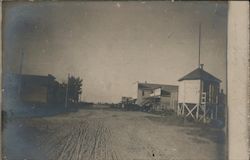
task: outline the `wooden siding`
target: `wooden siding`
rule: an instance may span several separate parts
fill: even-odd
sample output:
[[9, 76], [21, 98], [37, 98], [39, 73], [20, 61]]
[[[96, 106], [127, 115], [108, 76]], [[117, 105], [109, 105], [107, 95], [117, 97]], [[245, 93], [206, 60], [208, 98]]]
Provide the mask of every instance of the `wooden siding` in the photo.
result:
[[27, 88], [22, 90], [21, 95], [21, 97], [22, 101], [27, 102], [32, 102], [47, 103], [47, 87], [43, 87], [35, 86], [37, 87], [33, 87]]
[[179, 85], [179, 98], [178, 96], [179, 102], [177, 103], [191, 103], [196, 104], [200, 102], [200, 87], [202, 92], [206, 93], [206, 103], [209, 104], [218, 104], [218, 98], [220, 87], [219, 83], [209, 82], [209, 81], [191, 80], [184, 80], [186, 81], [181, 81]]
[[219, 96], [220, 86], [218, 83], [208, 82], [206, 81], [201, 84], [203, 84], [202, 87], [202, 91], [206, 93], [206, 102], [210, 104], [218, 104], [219, 100]]
[[177, 103], [195, 103], [193, 104], [199, 103], [200, 97], [200, 80], [184, 80], [186, 81], [181, 81], [179, 84], [178, 100], [179, 102]]

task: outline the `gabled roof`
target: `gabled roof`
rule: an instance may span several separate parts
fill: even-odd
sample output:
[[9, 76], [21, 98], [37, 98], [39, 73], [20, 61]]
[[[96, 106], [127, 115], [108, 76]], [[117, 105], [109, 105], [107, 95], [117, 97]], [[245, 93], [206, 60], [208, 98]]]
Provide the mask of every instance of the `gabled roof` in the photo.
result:
[[190, 80], [200, 80], [211, 81], [220, 83], [222, 81], [211, 74], [207, 72], [200, 68], [198, 68], [193, 71], [189, 73], [177, 81]]
[[138, 83], [138, 89], [145, 90], [152, 90], [160, 88], [163, 90], [168, 91], [176, 91], [178, 90], [178, 86], [172, 85], [157, 84], [149, 83]]

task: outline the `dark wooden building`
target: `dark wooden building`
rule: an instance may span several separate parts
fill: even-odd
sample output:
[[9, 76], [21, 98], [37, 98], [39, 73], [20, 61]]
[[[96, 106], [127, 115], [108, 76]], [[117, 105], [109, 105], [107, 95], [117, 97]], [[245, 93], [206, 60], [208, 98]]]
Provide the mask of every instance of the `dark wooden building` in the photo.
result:
[[18, 102], [18, 101], [36, 103], [50, 103], [54, 101], [55, 99], [56, 89], [58, 88], [59, 84], [55, 79], [55, 77], [51, 75], [50, 74], [46, 76], [40, 75], [35, 75], [21, 74], [23, 75], [13, 73], [3, 74], [3, 78], [4, 99], [8, 104]]
[[55, 87], [57, 84], [56, 80], [55, 82], [55, 77], [49, 74], [48, 76], [34, 75], [30, 75], [24, 74], [26, 75], [22, 75], [18, 78], [20, 78], [21, 85], [20, 86], [20, 99], [24, 102], [31, 102], [44, 103], [48, 103], [53, 102], [53, 101], [55, 97], [54, 93], [55, 93], [54, 89], [56, 89]]

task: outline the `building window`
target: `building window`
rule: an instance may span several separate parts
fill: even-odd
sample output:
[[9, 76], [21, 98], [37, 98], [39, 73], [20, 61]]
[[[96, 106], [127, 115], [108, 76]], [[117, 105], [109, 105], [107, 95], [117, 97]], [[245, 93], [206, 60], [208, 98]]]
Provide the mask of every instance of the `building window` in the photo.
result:
[[142, 96], [144, 96], [144, 89], [142, 92]]

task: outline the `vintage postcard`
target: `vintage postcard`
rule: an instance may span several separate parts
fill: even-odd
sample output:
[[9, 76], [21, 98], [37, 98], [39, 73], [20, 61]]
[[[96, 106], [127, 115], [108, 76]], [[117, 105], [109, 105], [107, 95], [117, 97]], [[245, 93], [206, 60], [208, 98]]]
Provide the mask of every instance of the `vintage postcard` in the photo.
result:
[[[242, 40], [242, 46], [250, 41], [242, 22], [247, 23], [247, 16], [234, 17], [247, 13], [244, 7], [247, 3], [236, 3], [224, 1], [20, 1], [3, 1], [2, 7], [2, 159], [7, 160], [139, 160], [208, 160], [247, 159], [247, 92], [240, 92], [247, 88], [247, 49], [234, 46]], [[242, 12], [237, 14], [237, 7], [243, 7]], [[238, 71], [245, 66], [246, 70]], [[241, 153], [237, 151], [241, 147]], [[239, 126], [237, 130], [237, 121]]]

